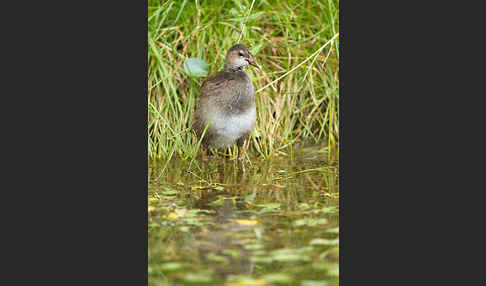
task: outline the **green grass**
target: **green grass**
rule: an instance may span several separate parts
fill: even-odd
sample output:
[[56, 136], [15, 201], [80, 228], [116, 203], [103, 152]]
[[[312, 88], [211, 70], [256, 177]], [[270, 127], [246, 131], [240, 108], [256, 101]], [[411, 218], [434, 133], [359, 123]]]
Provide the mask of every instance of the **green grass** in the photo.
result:
[[[257, 0], [249, 12], [253, 0], [169, 1], [148, 0], [148, 152], [150, 157], [168, 159], [176, 156], [191, 160], [198, 151], [198, 140], [190, 130], [194, 108], [202, 78], [189, 78], [184, 71], [183, 64], [185, 59], [193, 57], [201, 58], [209, 64], [209, 75], [215, 74], [222, 69], [226, 52], [233, 45], [237, 43], [241, 33], [241, 42], [248, 46], [262, 70], [248, 69], [256, 89], [257, 123], [247, 143], [248, 150], [265, 158], [275, 155], [290, 154], [295, 142], [310, 142], [337, 145], [339, 133], [339, 77], [339, 30], [338, 1], [304, 1], [300, 0], [280, 1]], [[234, 148], [228, 152], [234, 155]]]

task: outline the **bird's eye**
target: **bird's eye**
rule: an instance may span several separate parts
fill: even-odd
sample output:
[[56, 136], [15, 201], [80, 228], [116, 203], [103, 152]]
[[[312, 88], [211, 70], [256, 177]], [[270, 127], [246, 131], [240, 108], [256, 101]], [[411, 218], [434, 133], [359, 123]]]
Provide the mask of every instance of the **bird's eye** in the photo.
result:
[[240, 51], [239, 54], [239, 56], [244, 57], [244, 55], [243, 51]]

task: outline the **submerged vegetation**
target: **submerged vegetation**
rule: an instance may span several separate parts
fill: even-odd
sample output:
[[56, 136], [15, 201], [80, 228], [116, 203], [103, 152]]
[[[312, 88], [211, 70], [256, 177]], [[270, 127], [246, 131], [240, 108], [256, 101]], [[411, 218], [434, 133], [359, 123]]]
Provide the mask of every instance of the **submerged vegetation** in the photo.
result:
[[338, 0], [309, 1], [299, 0], [279, 1], [261, 0], [257, 1], [247, 0], [176, 1], [148, 0], [148, 151], [151, 158], [171, 158], [175, 156], [185, 159], [193, 158], [198, 148], [197, 140], [190, 130], [194, 106], [203, 77], [189, 77], [184, 71], [184, 61], [189, 58], [199, 58], [208, 63], [209, 76], [221, 70], [227, 50], [240, 40], [248, 46], [262, 70], [248, 70], [256, 89], [257, 123], [247, 143], [250, 150], [264, 157], [292, 152], [294, 144], [307, 141], [336, 145], [338, 141], [339, 111], [339, 36]]

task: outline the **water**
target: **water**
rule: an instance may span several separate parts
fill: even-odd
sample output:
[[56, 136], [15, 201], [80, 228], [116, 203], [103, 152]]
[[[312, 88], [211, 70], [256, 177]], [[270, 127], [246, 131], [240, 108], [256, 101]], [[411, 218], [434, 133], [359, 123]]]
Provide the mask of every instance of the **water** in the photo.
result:
[[149, 285], [297, 285], [301, 286], [324, 285], [339, 285], [339, 266], [338, 167], [335, 152], [328, 153], [322, 146], [295, 150], [294, 159], [288, 157], [265, 160], [252, 159], [252, 163], [226, 160], [218, 160], [194, 164], [180, 160], [171, 160], [169, 164], [153, 162], [149, 168], [149, 253]]

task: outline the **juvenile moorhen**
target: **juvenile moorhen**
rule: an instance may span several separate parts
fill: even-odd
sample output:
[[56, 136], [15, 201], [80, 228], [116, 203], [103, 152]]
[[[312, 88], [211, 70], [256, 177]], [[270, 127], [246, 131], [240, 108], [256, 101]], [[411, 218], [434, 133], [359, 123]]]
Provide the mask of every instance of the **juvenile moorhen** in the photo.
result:
[[215, 75], [208, 78], [203, 82], [199, 92], [199, 96], [194, 115], [192, 128], [200, 139], [209, 121], [209, 125], [202, 140], [202, 146], [206, 149], [210, 147], [217, 148], [222, 148], [231, 146], [236, 142], [240, 150], [254, 126], [256, 118], [255, 93], [255, 89], [248, 74], [244, 71], [246, 66], [251, 65], [258, 67], [250, 52], [246, 46], [242, 44], [237, 44], [230, 48], [226, 56], [224, 69]]

